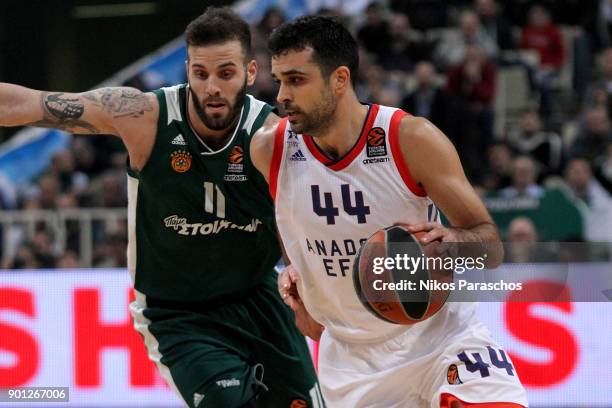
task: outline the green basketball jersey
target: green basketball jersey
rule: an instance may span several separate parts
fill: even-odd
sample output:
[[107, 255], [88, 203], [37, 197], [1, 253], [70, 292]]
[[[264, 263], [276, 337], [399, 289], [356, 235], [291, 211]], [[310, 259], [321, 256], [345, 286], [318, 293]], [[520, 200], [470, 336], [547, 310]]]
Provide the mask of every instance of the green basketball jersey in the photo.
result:
[[186, 119], [187, 86], [183, 84], [154, 91], [160, 104], [160, 112], [154, 146], [151, 155], [141, 172], [128, 170], [128, 190], [129, 236], [128, 265], [136, 291], [150, 298], [180, 302], [205, 302], [235, 296], [257, 285], [273, 272], [273, 268], [281, 255], [277, 242], [272, 201], [268, 192], [268, 185], [250, 161], [249, 146], [252, 135], [263, 123], [273, 108], [247, 94], [237, 128], [226, 146], [215, 152], [210, 152], [197, 137]]

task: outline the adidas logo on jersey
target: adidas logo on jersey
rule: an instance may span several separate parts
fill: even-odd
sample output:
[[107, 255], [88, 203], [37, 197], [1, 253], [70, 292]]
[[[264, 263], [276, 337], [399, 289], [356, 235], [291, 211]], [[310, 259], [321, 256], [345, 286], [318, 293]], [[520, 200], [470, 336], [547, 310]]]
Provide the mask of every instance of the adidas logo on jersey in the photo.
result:
[[183, 145], [183, 146], [187, 144], [184, 138], [181, 134], [179, 134], [172, 140], [171, 144], [176, 145]]
[[300, 149], [297, 150], [297, 151], [290, 156], [289, 160], [292, 161], [305, 161], [307, 160], [303, 153], [302, 153]]

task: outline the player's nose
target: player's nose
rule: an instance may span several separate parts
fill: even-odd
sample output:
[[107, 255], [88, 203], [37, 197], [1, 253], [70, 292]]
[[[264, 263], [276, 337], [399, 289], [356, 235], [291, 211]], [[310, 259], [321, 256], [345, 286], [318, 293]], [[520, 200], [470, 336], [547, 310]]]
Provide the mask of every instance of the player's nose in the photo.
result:
[[218, 83], [214, 78], [210, 77], [209, 77], [206, 82], [205, 92], [209, 95], [214, 96], [219, 95], [221, 91], [221, 90]]
[[277, 101], [281, 104], [292, 101], [292, 96], [288, 88], [281, 83], [279, 87], [277, 97]]

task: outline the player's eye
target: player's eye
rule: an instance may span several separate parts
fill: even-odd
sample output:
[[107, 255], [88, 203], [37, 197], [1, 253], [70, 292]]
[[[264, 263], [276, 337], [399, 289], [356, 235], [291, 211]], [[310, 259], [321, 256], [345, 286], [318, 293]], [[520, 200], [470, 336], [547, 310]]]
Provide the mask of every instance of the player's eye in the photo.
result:
[[202, 79], [206, 79], [208, 76], [205, 72], [201, 71], [195, 71], [194, 74], [195, 77]]
[[225, 79], [229, 79], [233, 77], [235, 72], [228, 70], [221, 72], [221, 78]]
[[288, 82], [292, 85], [298, 85], [302, 83], [303, 82], [303, 78], [299, 77], [290, 77], [288, 80]]

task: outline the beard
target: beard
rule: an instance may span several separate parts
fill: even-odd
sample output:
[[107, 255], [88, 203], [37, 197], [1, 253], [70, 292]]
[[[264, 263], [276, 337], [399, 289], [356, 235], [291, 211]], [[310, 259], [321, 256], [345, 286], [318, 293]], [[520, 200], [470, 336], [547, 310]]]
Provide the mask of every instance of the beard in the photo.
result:
[[247, 78], [246, 80], [246, 76], [243, 85], [234, 98], [235, 102], [232, 106], [226, 98], [207, 97], [204, 101], [204, 106], [208, 103], [223, 103], [229, 108], [229, 112], [227, 115], [217, 114], [210, 115], [206, 113], [200, 101], [190, 85], [189, 90], [194, 107], [195, 112], [207, 128], [215, 131], [219, 131], [227, 129], [235, 123], [238, 119], [246, 97]]
[[284, 109], [301, 114], [301, 120], [291, 123], [291, 130], [297, 133], [304, 134], [319, 135], [324, 133], [331, 125], [334, 119], [337, 107], [337, 101], [330, 88], [325, 87], [320, 99], [319, 103], [315, 105], [311, 112], [307, 113], [301, 110], [297, 105], [293, 105], [289, 103], [284, 103]]

